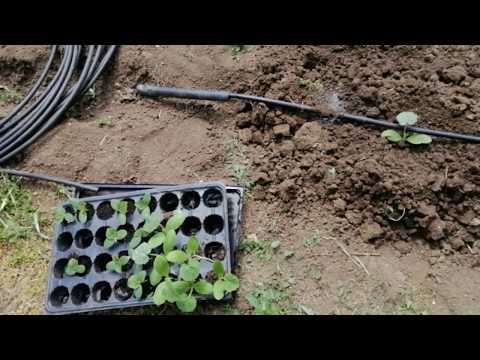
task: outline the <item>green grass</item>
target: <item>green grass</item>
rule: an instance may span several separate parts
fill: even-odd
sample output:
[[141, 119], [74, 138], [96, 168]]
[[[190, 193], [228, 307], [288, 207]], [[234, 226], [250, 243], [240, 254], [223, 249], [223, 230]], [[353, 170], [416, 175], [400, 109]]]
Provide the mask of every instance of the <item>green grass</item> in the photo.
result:
[[269, 242], [262, 240], [248, 238], [241, 241], [239, 245], [239, 251], [241, 251], [250, 254], [254, 254], [261, 260], [271, 260], [273, 254], [273, 250], [271, 247]]
[[225, 152], [226, 150], [226, 159], [225, 170], [229, 177], [239, 185], [243, 187], [248, 191], [252, 189], [256, 184], [250, 180], [250, 162], [245, 153], [245, 149], [243, 145], [239, 142], [238, 138], [234, 138], [227, 142]]
[[111, 117], [105, 116], [106, 117], [101, 117], [96, 120], [96, 122], [97, 126], [102, 127], [113, 127], [113, 123]]
[[315, 230], [314, 234], [309, 239], [305, 240], [304, 245], [307, 247], [315, 246], [319, 245], [321, 241], [320, 232], [317, 230]]
[[283, 282], [275, 280], [268, 284], [261, 284], [247, 294], [246, 298], [255, 315], [287, 315], [299, 312], [296, 308], [292, 306], [289, 289], [291, 285], [289, 282]]
[[299, 85], [306, 88], [310, 91], [323, 91], [323, 83], [319, 80], [311, 81], [313, 80], [306, 79], [302, 79], [299, 81]]
[[9, 103], [13, 102], [14, 103], [19, 101], [23, 98], [20, 94], [15, 91], [4, 87], [0, 87], [0, 102], [5, 102]]
[[0, 242], [8, 242], [10, 243], [31, 238], [35, 231], [34, 216], [36, 212], [32, 205], [32, 200], [28, 193], [21, 190], [17, 179], [4, 176], [0, 176]]

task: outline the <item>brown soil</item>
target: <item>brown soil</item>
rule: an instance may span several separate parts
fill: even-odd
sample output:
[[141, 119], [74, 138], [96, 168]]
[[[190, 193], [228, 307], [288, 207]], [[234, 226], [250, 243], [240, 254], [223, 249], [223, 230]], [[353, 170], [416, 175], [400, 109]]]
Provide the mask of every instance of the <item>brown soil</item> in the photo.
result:
[[[113, 67], [96, 88], [97, 98], [79, 105], [66, 120], [33, 146], [16, 167], [84, 181], [101, 182], [184, 182], [218, 180], [232, 183], [225, 169], [227, 160], [225, 144], [236, 135], [244, 143], [256, 186], [246, 204], [245, 233], [266, 240], [279, 240], [281, 244], [270, 261], [259, 260], [253, 254], [241, 256], [239, 272], [243, 284], [236, 304], [239, 309], [248, 308], [244, 295], [261, 283], [288, 278], [293, 303], [306, 306], [316, 313], [396, 313], [405, 307], [404, 296], [413, 296], [417, 312], [438, 313], [479, 313], [480, 180], [480, 146], [438, 139], [427, 147], [411, 148], [388, 144], [380, 135], [381, 129], [360, 127], [326, 118], [318, 122], [309, 117], [268, 108], [263, 105], [237, 102], [219, 103], [139, 98], [132, 89], [139, 81], [167, 86], [228, 90], [299, 102], [331, 111], [344, 111], [392, 120], [400, 111], [415, 111], [420, 117], [419, 126], [476, 134], [480, 130], [480, 46], [253, 46], [236, 59], [231, 56], [228, 46], [122, 46]], [[49, 54], [45, 47], [0, 46], [0, 85], [12, 87], [24, 95]], [[95, 122], [99, 117], [110, 117], [114, 126], [101, 128]], [[320, 238], [318, 245], [304, 245], [316, 230]], [[312, 279], [311, 271], [321, 272], [321, 280]], [[8, 105], [0, 105], [3, 114]]]

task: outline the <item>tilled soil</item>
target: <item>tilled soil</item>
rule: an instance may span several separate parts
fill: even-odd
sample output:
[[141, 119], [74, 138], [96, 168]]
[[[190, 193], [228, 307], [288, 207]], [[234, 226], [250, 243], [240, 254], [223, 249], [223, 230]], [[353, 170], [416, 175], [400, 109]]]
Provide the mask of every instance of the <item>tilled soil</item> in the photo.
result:
[[[232, 183], [225, 165], [228, 161], [225, 145], [235, 136], [241, 140], [255, 187], [246, 201], [245, 236], [282, 243], [267, 261], [250, 254], [241, 255], [239, 270], [243, 285], [236, 302], [238, 308], [246, 310], [245, 294], [262, 284], [286, 282], [292, 305], [307, 307], [317, 313], [478, 313], [480, 225], [480, 148], [476, 145], [436, 138], [431, 145], [414, 148], [389, 144], [380, 135], [381, 129], [356, 126], [325, 116], [320, 119], [241, 102], [221, 103], [143, 99], [132, 90], [139, 81], [169, 86], [227, 90], [299, 102], [333, 111], [343, 111], [392, 120], [400, 111], [414, 111], [421, 117], [418, 126], [475, 134], [480, 130], [480, 46], [252, 46], [235, 58], [231, 56], [228, 46], [121, 46], [114, 66], [96, 86], [94, 98], [87, 98], [71, 110], [67, 119], [32, 147], [18, 162], [16, 167], [84, 181], [105, 182], [182, 182], [219, 180]], [[0, 49], [0, 84], [25, 94], [49, 54], [46, 47], [5, 46]], [[110, 117], [113, 127], [99, 127], [97, 119]], [[12, 104], [0, 104], [5, 114]], [[315, 233], [320, 241], [308, 242]]]

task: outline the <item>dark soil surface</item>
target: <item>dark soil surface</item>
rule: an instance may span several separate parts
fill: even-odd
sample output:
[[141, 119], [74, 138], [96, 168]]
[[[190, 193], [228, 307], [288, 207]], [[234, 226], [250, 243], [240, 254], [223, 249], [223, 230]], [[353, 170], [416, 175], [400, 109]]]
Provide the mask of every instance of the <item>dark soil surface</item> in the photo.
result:
[[[271, 256], [266, 259], [243, 251], [238, 272], [243, 283], [235, 304], [238, 309], [247, 311], [246, 294], [258, 287], [286, 282], [291, 307], [304, 306], [317, 313], [478, 313], [480, 294], [479, 260], [480, 241], [480, 146], [436, 138], [431, 145], [413, 148], [389, 144], [380, 136], [382, 129], [354, 126], [329, 117], [320, 120], [255, 104], [238, 102], [218, 103], [199, 101], [145, 99], [136, 95], [133, 89], [137, 83], [151, 83], [167, 86], [228, 90], [303, 103], [330, 111], [346, 111], [356, 114], [393, 120], [400, 111], [414, 111], [420, 116], [419, 126], [474, 134], [480, 131], [480, 46], [252, 46], [234, 58], [227, 46], [122, 46], [113, 67], [96, 86], [96, 98], [86, 99], [72, 110], [67, 119], [33, 146], [15, 166], [20, 169], [41, 172], [82, 181], [99, 182], [184, 182], [216, 180], [234, 183], [227, 166], [241, 157], [255, 186], [246, 201], [245, 239], [261, 239]], [[0, 84], [25, 95], [46, 60], [49, 50], [45, 47], [3, 46], [0, 50]], [[235, 138], [241, 140], [233, 155], [228, 153], [228, 145]], [[112, 126], [98, 127], [99, 118], [111, 118]], [[0, 104], [0, 115], [7, 114], [12, 104]], [[280, 241], [280, 247], [269, 248], [273, 240]]]

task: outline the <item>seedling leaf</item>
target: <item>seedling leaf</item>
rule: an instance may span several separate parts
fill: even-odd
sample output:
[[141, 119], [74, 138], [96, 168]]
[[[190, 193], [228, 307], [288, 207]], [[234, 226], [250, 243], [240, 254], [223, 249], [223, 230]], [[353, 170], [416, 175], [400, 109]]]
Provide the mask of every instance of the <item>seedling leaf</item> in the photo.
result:
[[224, 284], [222, 280], [218, 280], [214, 283], [213, 288], [213, 295], [216, 300], [222, 300], [224, 297], [225, 288], [224, 290]]
[[162, 280], [163, 276], [160, 274], [154, 269], [153, 269], [150, 274], [150, 282], [152, 286], [156, 286]]
[[142, 286], [137, 287], [134, 291], [134, 297], [137, 299], [141, 299], [143, 291], [143, 290]]
[[164, 277], [168, 276], [170, 271], [168, 262], [164, 255], [160, 255], [155, 258], [153, 266], [155, 271], [159, 274]]
[[188, 258], [187, 254], [184, 252], [180, 250], [176, 250], [169, 252], [166, 257], [169, 262], [176, 263], [184, 263]]
[[199, 294], [204, 295], [208, 295], [212, 293], [213, 291], [213, 287], [211, 284], [204, 280], [200, 280], [194, 284], [194, 290]]
[[430, 144], [432, 142], [432, 138], [430, 136], [423, 134], [419, 134], [415, 133], [407, 137], [406, 141], [414, 145], [426, 144]]
[[197, 301], [194, 297], [184, 294], [176, 301], [176, 303], [177, 307], [183, 312], [189, 313], [194, 311], [197, 305]]
[[217, 260], [213, 262], [212, 268], [215, 273], [219, 278], [223, 277], [225, 273], [223, 265], [220, 261]]
[[166, 300], [163, 294], [163, 293], [165, 286], [163, 282], [156, 287], [153, 298], [154, 303], [158, 306], [159, 306], [165, 303]]
[[407, 126], [416, 124], [418, 120], [418, 116], [416, 113], [412, 112], [401, 112], [401, 113], [397, 115], [396, 119], [399, 124], [403, 126]]
[[392, 142], [397, 143], [401, 141], [402, 139], [402, 137], [397, 131], [390, 129], [382, 132], [381, 136]]
[[151, 238], [148, 243], [152, 249], [157, 247], [163, 244], [166, 238], [164, 234], [162, 233], [158, 233]]
[[198, 276], [200, 271], [199, 267], [196, 266], [191, 264], [182, 264], [180, 268], [179, 274], [181, 279], [185, 280], [190, 282], [195, 280]]
[[174, 248], [176, 244], [176, 234], [174, 230], [169, 230], [166, 235], [166, 239], [164, 243], [163, 248], [165, 254], [169, 254]]
[[197, 238], [195, 237], [197, 236], [191, 236], [187, 244], [186, 251], [186, 252], [189, 256], [193, 255], [197, 251], [199, 247], [199, 243]]
[[126, 223], [126, 215], [124, 214], [118, 214], [118, 217], [117, 218], [120, 225], [125, 225]]
[[232, 292], [238, 289], [239, 287], [239, 280], [234, 274], [228, 273], [224, 275], [224, 287], [227, 292]]
[[168, 220], [166, 225], [165, 227], [166, 231], [173, 230], [175, 231], [176, 230], [182, 225], [186, 218], [184, 214], [180, 212], [177, 212]]

